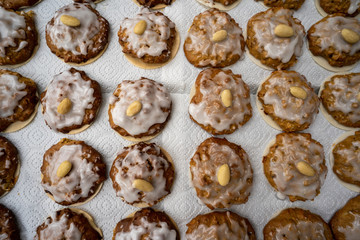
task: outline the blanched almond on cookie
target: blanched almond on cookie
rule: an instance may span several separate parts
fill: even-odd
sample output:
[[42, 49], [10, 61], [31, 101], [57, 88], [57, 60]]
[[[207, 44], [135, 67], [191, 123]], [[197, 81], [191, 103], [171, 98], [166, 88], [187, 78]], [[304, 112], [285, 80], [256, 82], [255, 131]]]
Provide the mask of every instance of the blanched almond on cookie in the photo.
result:
[[147, 27], [147, 22], [145, 20], [141, 20], [135, 25], [134, 29], [134, 33], [138, 35], [142, 35], [145, 31]]
[[356, 43], [360, 40], [360, 38], [359, 34], [355, 32], [350, 29], [348, 29], [344, 28], [343, 30], [342, 28], [341, 34], [345, 41], [351, 44], [355, 44]]
[[222, 91], [220, 95], [221, 95], [221, 99], [223, 104], [224, 104], [225, 107], [230, 107], [232, 105], [232, 101], [233, 99], [231, 91], [228, 89], [226, 89]]
[[287, 25], [283, 24], [280, 24], [275, 27], [274, 32], [276, 36], [285, 38], [292, 37], [294, 35], [294, 31], [293, 28]]
[[226, 39], [227, 37], [227, 31], [225, 30], [222, 30], [218, 31], [213, 34], [212, 41], [215, 42], [220, 42]]
[[148, 182], [144, 180], [140, 179], [135, 179], [132, 185], [135, 188], [141, 191], [146, 192], [150, 192], [154, 190], [154, 188], [151, 183]]
[[300, 87], [296, 87], [296, 86], [294, 87], [290, 87], [290, 92], [294, 97], [302, 99], [306, 99], [307, 95], [306, 91], [302, 88]]
[[66, 161], [62, 162], [57, 170], [57, 176], [61, 178], [66, 176], [70, 171], [72, 169], [72, 165], [69, 161]]
[[61, 114], [65, 114], [69, 112], [72, 106], [72, 103], [70, 99], [68, 98], [64, 98], [66, 99], [63, 99], [60, 103], [57, 108], [57, 112]]
[[307, 162], [301, 161], [296, 164], [296, 166], [297, 170], [302, 174], [310, 177], [314, 176], [316, 172]]
[[217, 178], [219, 183], [221, 186], [225, 186], [229, 183], [230, 179], [230, 169], [228, 165], [229, 164], [223, 164], [223, 165], [219, 167], [217, 174]]
[[133, 101], [135, 102], [131, 103], [127, 109], [126, 114], [127, 116], [131, 117], [137, 114], [141, 111], [142, 107], [142, 105], [140, 101]]
[[60, 17], [60, 21], [64, 24], [71, 27], [77, 27], [81, 25], [80, 20], [75, 17], [68, 15], [63, 15]]

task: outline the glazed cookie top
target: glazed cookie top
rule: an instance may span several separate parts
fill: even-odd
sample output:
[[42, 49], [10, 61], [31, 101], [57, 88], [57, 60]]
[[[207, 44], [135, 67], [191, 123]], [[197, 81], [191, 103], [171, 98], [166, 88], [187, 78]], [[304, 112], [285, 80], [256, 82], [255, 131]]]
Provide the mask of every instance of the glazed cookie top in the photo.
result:
[[[350, 127], [360, 127], [360, 94], [359, 96], [360, 88], [360, 73], [351, 73], [353, 74], [339, 75], [332, 76], [330, 80], [324, 83], [324, 87], [321, 93], [321, 99], [322, 103], [325, 108], [333, 117], [336, 121], [343, 125]], [[341, 116], [336, 116], [339, 112]]]
[[0, 204], [0, 239], [5, 240], [20, 240], [20, 232], [18, 228], [17, 223], [15, 216], [12, 211], [5, 207], [4, 205]]
[[51, 216], [48, 217], [44, 223], [37, 228], [36, 233], [35, 239], [41, 240], [58, 239], [81, 239], [96, 240], [103, 239], [101, 235], [92, 227], [88, 219], [82, 214], [74, 211], [68, 208], [66, 208], [56, 212]]
[[295, 239], [320, 239], [329, 240], [333, 239], [330, 228], [323, 219], [319, 216], [310, 212], [310, 211], [297, 208], [291, 208], [283, 210], [279, 214], [268, 222], [263, 231], [264, 235], [264, 240], [268, 240]]
[[[314, 120], [318, 111], [320, 103], [319, 99], [309, 83], [304, 76], [294, 71], [274, 71], [271, 75], [261, 86], [258, 93], [258, 97], [264, 108], [265, 113], [269, 114], [272, 119], [276, 121], [281, 129], [289, 132], [303, 130], [309, 126]], [[296, 126], [292, 127], [287, 123], [295, 122]], [[285, 123], [280, 122], [279, 120], [285, 120]]]
[[321, 2], [319, 2], [321, 7], [327, 14], [342, 13], [353, 17], [357, 15], [358, 11], [360, 8], [360, 1], [358, 0], [337, 0], [333, 1], [323, 0], [318, 0]]
[[163, 85], [147, 78], [142, 78], [139, 80], [133, 81], [125, 80], [119, 85], [110, 98], [109, 107], [109, 118], [113, 123], [112, 127], [116, 129], [119, 127], [127, 132], [119, 134], [123, 135], [130, 135], [136, 137], [153, 135], [160, 131], [160, 125], [166, 122], [170, 114], [172, 103], [170, 94]]
[[245, 203], [249, 197], [252, 185], [253, 173], [248, 156], [244, 150], [239, 146], [224, 139], [211, 137], [200, 144], [190, 162], [190, 167], [192, 183], [196, 190], [197, 194], [201, 201], [207, 205], [210, 209], [219, 208], [227, 208], [232, 204], [238, 204]]
[[327, 168], [325, 164], [324, 150], [321, 144], [311, 138], [311, 135], [307, 133], [282, 133], [277, 135], [275, 143], [271, 145], [268, 153], [263, 157], [264, 168], [265, 174], [271, 185], [279, 192], [289, 197], [290, 201], [303, 200], [301, 201], [312, 200], [319, 194], [321, 186], [323, 185], [327, 172]]
[[154, 211], [153, 209], [149, 208], [145, 208], [135, 213], [133, 217], [122, 219], [116, 226], [114, 230], [113, 240], [130, 239], [156, 239], [179, 240], [180, 236], [176, 227], [170, 218], [163, 212]]
[[278, 60], [282, 63], [288, 63], [293, 56], [299, 57], [302, 53], [302, 48], [305, 35], [305, 30], [300, 21], [293, 17], [293, 11], [291, 10], [277, 7], [279, 8], [271, 8], [265, 12], [261, 12], [255, 15], [249, 20], [248, 27], [248, 40], [249, 38], [249, 27], [255, 33], [253, 37], [250, 41], [256, 40], [259, 46], [263, 48], [266, 53], [266, 57]]
[[[220, 10], [213, 8], [201, 13], [195, 17], [187, 35], [184, 45], [185, 54], [189, 61], [197, 67], [204, 67], [208, 66], [217, 67], [224, 67], [234, 63], [243, 56], [245, 44], [242, 34], [242, 30], [232, 17], [225, 12], [218, 11]], [[234, 58], [232, 62], [227, 62], [229, 58]], [[192, 59], [195, 55], [196, 59]]]
[[235, 213], [228, 211], [224, 212], [212, 212], [207, 214], [199, 215], [190, 221], [187, 225], [188, 229], [186, 233], [186, 239], [190, 240], [207, 239], [239, 239], [254, 240], [256, 239], [255, 232], [251, 225], [247, 219], [241, 217]]
[[51, 129], [65, 133], [69, 133], [71, 130], [78, 129], [87, 124], [90, 124], [95, 118], [101, 103], [101, 96], [100, 85], [96, 81], [91, 79], [82, 71], [72, 68], [54, 76], [54, 77], [46, 89], [41, 95], [41, 101], [43, 109], [43, 115], [46, 123]]
[[320, 46], [322, 50], [326, 49], [333, 48], [337, 51], [348, 54], [351, 56], [358, 52], [360, 49], [360, 41], [349, 43], [350, 40], [348, 36], [349, 35], [347, 30], [351, 30], [353, 32], [351, 35], [357, 34], [359, 37], [360, 33], [360, 23], [358, 19], [354, 18], [347, 18], [338, 14], [334, 15], [328, 16], [318, 22], [311, 27], [308, 32], [308, 38], [312, 37], [316, 38], [315, 42]]
[[210, 68], [200, 73], [195, 83], [195, 93], [191, 100], [189, 107], [189, 113], [192, 119], [205, 127], [204, 129], [214, 134], [232, 133], [234, 131], [240, 126], [246, 123], [252, 115], [252, 108], [250, 102], [250, 92], [247, 84], [242, 81], [241, 75], [234, 75], [231, 70], [225, 70]]
[[18, 176], [16, 176], [19, 162], [18, 155], [18, 151], [14, 145], [8, 140], [4, 137], [0, 136], [0, 197], [2, 196], [13, 188], [16, 182]]
[[174, 169], [171, 162], [158, 146], [153, 143], [146, 143], [142, 142], [137, 144], [127, 147], [118, 155], [113, 164], [110, 172], [110, 176], [113, 182], [113, 186], [116, 191], [117, 196], [121, 197], [125, 201], [130, 204], [139, 203], [145, 203], [149, 206], [153, 205], [170, 193], [170, 191], [174, 178]]
[[136, 0], [140, 5], [150, 8], [154, 7], [160, 4], [169, 5], [175, 0]]
[[80, 202], [84, 202], [97, 192], [96, 191], [100, 185], [105, 179], [106, 173], [106, 167], [101, 158], [101, 155], [94, 149], [83, 142], [66, 139], [62, 139], [60, 142], [48, 149], [44, 155], [43, 164], [41, 168], [42, 177], [42, 181], [41, 183], [45, 191], [51, 195], [57, 203], [64, 205], [68, 205]]

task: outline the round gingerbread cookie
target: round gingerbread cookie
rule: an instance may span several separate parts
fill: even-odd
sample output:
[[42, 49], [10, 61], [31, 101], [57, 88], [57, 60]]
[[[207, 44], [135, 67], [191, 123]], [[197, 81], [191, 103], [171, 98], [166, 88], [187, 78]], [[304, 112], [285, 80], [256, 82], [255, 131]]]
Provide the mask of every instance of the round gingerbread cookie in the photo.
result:
[[186, 239], [191, 240], [223, 239], [239, 239], [256, 240], [255, 232], [252, 226], [248, 220], [231, 211], [222, 212], [218, 211], [214, 211], [206, 214], [199, 215], [194, 218], [187, 224]]
[[110, 177], [113, 183], [113, 187], [116, 191], [116, 195], [121, 198], [127, 203], [138, 207], [151, 206], [155, 205], [169, 194], [174, 180], [174, 169], [171, 158], [168, 154], [154, 143], [147, 143], [141, 142], [124, 148], [122, 152], [117, 156], [112, 165], [110, 172]]
[[4, 137], [0, 136], [0, 197], [6, 195], [15, 185], [18, 179], [20, 171], [20, 163], [17, 149], [9, 140]]
[[18, 130], [24, 127], [30, 123], [36, 115], [37, 109], [39, 102], [36, 83], [32, 80], [21, 75], [15, 72], [0, 69], [0, 132], [13, 132]]
[[315, 5], [320, 14], [324, 17], [325, 17], [329, 14], [333, 14], [340, 13], [350, 17], [354, 17], [358, 15], [360, 11], [360, 4], [359, 0], [315, 0]]
[[327, 168], [325, 164], [325, 159], [323, 147], [320, 143], [311, 138], [311, 134], [307, 133], [281, 133], [276, 136], [275, 141], [272, 141], [265, 150], [263, 160], [263, 165], [264, 173], [271, 186], [284, 197], [288, 195], [290, 202], [299, 201], [313, 200], [320, 193], [320, 189], [324, 182], [327, 174]]
[[228, 208], [234, 204], [241, 204], [246, 203], [251, 191], [253, 179], [253, 171], [247, 154], [240, 146], [223, 139], [212, 137], [202, 142], [198, 147], [190, 162], [190, 167], [191, 179], [194, 187], [199, 198], [205, 205], [211, 209], [218, 208]]
[[319, 110], [320, 101], [314, 90], [304, 76], [294, 71], [279, 70], [281, 71], [274, 71], [259, 87], [256, 100], [257, 106], [263, 118], [268, 124], [276, 129], [288, 132], [301, 131], [307, 129], [315, 119]]
[[44, 155], [41, 170], [42, 185], [46, 193], [57, 203], [63, 205], [71, 205], [73, 206], [82, 204], [92, 199], [100, 190], [104, 181], [106, 180], [106, 166], [102, 159], [101, 155], [93, 148], [82, 141], [77, 141], [64, 138], [47, 150]]
[[88, 77], [84, 71], [80, 71], [72, 68], [54, 76], [54, 77], [46, 89], [41, 95], [42, 112], [46, 123], [49, 127], [55, 131], [64, 133], [73, 134], [80, 132], [88, 128], [95, 119], [101, 104], [102, 99], [100, 86], [98, 82]]
[[58, 10], [53, 18], [48, 23], [46, 27], [46, 42], [52, 53], [53, 53], [67, 63], [78, 65], [83, 65], [88, 64], [94, 61], [102, 55], [106, 48], [108, 43], [108, 38], [110, 30], [108, 21], [100, 15], [100, 13], [91, 7], [90, 3], [74, 3], [65, 6]]
[[148, 8], [152, 8], [150, 9], [157, 10], [162, 9], [172, 4], [176, 0], [133, 0], [138, 6], [142, 6]]
[[113, 94], [110, 98], [108, 111], [110, 126], [124, 138], [130, 141], [146, 141], [156, 137], [165, 126], [169, 118], [171, 112], [172, 102], [170, 94], [163, 85], [147, 78], [142, 78], [136, 81], [126, 80], [122, 81], [115, 90]]
[[252, 108], [250, 102], [250, 91], [248, 86], [242, 79], [241, 75], [233, 74], [231, 70], [224, 70], [212, 68], [201, 71], [196, 80], [192, 96], [190, 96], [189, 114], [191, 119], [201, 127], [208, 132], [215, 135], [230, 134], [243, 125], [252, 117]]
[[0, 6], [8, 9], [12, 9], [17, 10], [33, 6], [43, 0], [0, 0]]
[[55, 212], [54, 214], [48, 217], [44, 223], [37, 227], [36, 232], [35, 240], [47, 240], [70, 239], [103, 240], [103, 235], [101, 230], [96, 226], [92, 217], [86, 212], [82, 210], [73, 208], [65, 208]]
[[332, 240], [333, 238], [330, 227], [328, 225], [319, 215], [310, 212], [310, 211], [298, 208], [289, 208], [283, 210], [275, 217], [270, 220], [266, 225], [263, 230], [264, 240], [302, 239], [313, 239]]
[[217, 9], [213, 8], [201, 13], [195, 17], [186, 37], [184, 44], [184, 49], [185, 55], [189, 62], [196, 67], [225, 67], [233, 64], [243, 57], [245, 46], [245, 42], [242, 34], [242, 30], [232, 17], [228, 14]]
[[20, 240], [20, 233], [16, 219], [14, 213], [9, 209], [4, 206], [5, 205], [0, 204], [0, 239], [7, 240]]
[[334, 237], [334, 239], [339, 240], [357, 240], [360, 235], [360, 195], [359, 195], [349, 200], [341, 209], [336, 212], [330, 221], [329, 226], [330, 224]]
[[286, 69], [291, 67], [297, 62], [297, 58], [302, 55], [302, 49], [306, 32], [300, 21], [292, 16], [294, 11], [280, 7], [274, 7], [276, 8], [271, 8], [266, 11], [255, 14], [248, 22], [247, 27], [247, 33], [246, 42], [249, 52], [253, 58], [251, 58], [256, 64], [263, 68], [282, 69]]
[[241, 0], [197, 0], [198, 2], [206, 7], [211, 8], [215, 8], [224, 11], [228, 11], [234, 8], [238, 5], [240, 4]]
[[34, 54], [38, 45], [38, 34], [35, 26], [34, 19], [34, 12], [31, 11], [27, 12], [17, 12], [0, 7], [0, 30], [1, 34], [0, 43], [0, 66], [10, 67], [17, 67], [26, 63], [27, 63]]
[[342, 72], [347, 71], [353, 68], [360, 58], [360, 42], [359, 38], [360, 34], [360, 23], [358, 19], [345, 17], [341, 14], [333, 14], [335, 15], [330, 15], [322, 19], [310, 27], [308, 31], [307, 38], [310, 51], [314, 60], [321, 66], [328, 70], [336, 72]]
[[174, 58], [178, 50], [180, 42], [180, 38], [178, 33], [175, 28], [175, 24], [166, 16], [160, 11], [153, 12], [146, 8], [142, 8], [140, 13], [132, 18], [125, 18], [122, 22], [118, 34], [119, 38], [119, 42], [127, 59], [136, 66], [147, 69], [152, 69], [160, 67], [164, 65]]
[[113, 232], [113, 236], [112, 240], [131, 239], [135, 238], [138, 239], [157, 239], [176, 240], [180, 240], [180, 235], [178, 231], [177, 227], [170, 217], [164, 212], [154, 210], [150, 208], [145, 208], [138, 211], [133, 215], [118, 222]]
[[305, 1], [306, 0], [254, 0], [256, 1], [260, 1], [264, 6], [269, 7], [284, 7], [282, 8], [297, 10], [302, 6]]

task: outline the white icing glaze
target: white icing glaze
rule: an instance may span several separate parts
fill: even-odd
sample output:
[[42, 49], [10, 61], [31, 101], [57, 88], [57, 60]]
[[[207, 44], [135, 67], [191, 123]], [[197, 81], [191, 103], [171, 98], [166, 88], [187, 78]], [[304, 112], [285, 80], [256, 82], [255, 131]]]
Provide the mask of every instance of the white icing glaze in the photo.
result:
[[162, 240], [175, 240], [177, 235], [176, 231], [172, 229], [173, 230], [171, 230], [166, 222], [161, 222], [157, 223], [153, 222], [149, 222], [146, 217], [145, 217], [140, 220], [141, 224], [138, 226], [131, 224], [129, 231], [130, 232], [120, 232], [116, 234], [115, 239], [116, 240], [141, 240], [143, 235], [147, 234], [149, 235], [145, 238], [147, 239]]
[[[88, 51], [94, 48], [92, 38], [99, 32], [100, 28], [100, 21], [104, 21], [101, 18], [99, 21], [97, 15], [88, 8], [88, 4], [74, 3], [63, 7], [56, 12], [54, 18], [54, 22], [52, 26], [49, 21], [46, 27], [46, 31], [49, 35], [53, 44], [57, 46], [58, 49], [63, 49], [67, 51], [71, 51], [74, 55], [86, 55]], [[60, 18], [63, 14], [72, 16], [76, 18], [80, 21], [81, 25], [77, 27], [70, 27], [66, 25], [61, 22]]]
[[[64, 145], [57, 151], [51, 156], [47, 156], [46, 160], [49, 164], [46, 170], [46, 174], [50, 177], [51, 184], [42, 182], [42, 186], [53, 195], [54, 199], [58, 202], [67, 201], [72, 202], [76, 201], [82, 197], [87, 197], [91, 194], [90, 189], [99, 178], [99, 175], [95, 173], [92, 169], [94, 164], [86, 160], [86, 156], [83, 154], [81, 145]], [[59, 178], [56, 173], [60, 165], [63, 161], [68, 161], [72, 164], [72, 168], [69, 174], [62, 178]], [[74, 192], [80, 188], [81, 192]]]
[[[10, 11], [7, 10], [2, 7], [0, 7], [0, 30], [1, 34], [0, 39], [0, 57], [5, 57], [7, 47], [16, 47], [17, 45], [15, 39], [25, 39], [26, 35], [25, 30], [26, 24], [24, 16], [19, 15], [14, 12]], [[24, 42], [27, 44], [27, 42], [23, 40], [20, 44]], [[20, 47], [21, 46], [19, 46], [18, 51]]]
[[[304, 40], [305, 32], [304, 28], [299, 20], [294, 20], [292, 16], [294, 11], [287, 9], [280, 9], [275, 12], [272, 8], [262, 14], [252, 18], [253, 23], [252, 27], [255, 34], [254, 36], [259, 45], [259, 46], [263, 47], [267, 54], [267, 57], [279, 60], [283, 63], [289, 62], [293, 55], [299, 57], [302, 53], [302, 48]], [[292, 37], [286, 38], [277, 37], [274, 32], [275, 27], [280, 24], [284, 24], [289, 26], [293, 28], [294, 34]]]
[[[171, 111], [165, 112], [161, 109], [170, 109], [171, 105], [171, 98], [166, 88], [162, 85], [154, 81], [144, 78], [134, 81], [124, 80], [114, 92], [110, 99], [110, 105], [114, 106], [111, 110], [112, 119], [114, 123], [124, 129], [130, 134], [134, 136], [140, 134], [148, 132], [149, 128], [155, 124], [165, 122]], [[131, 117], [127, 116], [126, 113], [128, 106], [135, 101], [140, 101], [142, 105], [141, 111], [137, 114]], [[149, 131], [149, 135], [153, 134]]]
[[0, 240], [8, 240], [8, 235], [5, 233], [1, 234], [0, 235]]
[[285, 239], [284, 236], [285, 234], [286, 238], [286, 239], [309, 240], [309, 239], [316, 240], [321, 240], [326, 239], [324, 233], [325, 230], [323, 224], [320, 222], [300, 221], [296, 224], [294, 224], [294, 222], [288, 224], [288, 225], [281, 227], [277, 227], [276, 230], [276, 234], [272, 239], [276, 240], [280, 240]]
[[48, 226], [40, 232], [39, 240], [59, 239], [76, 240], [82, 239], [81, 238], [81, 233], [77, 227], [72, 222], [69, 227], [67, 223], [68, 221], [68, 215], [67, 217], [64, 213], [58, 221], [55, 216], [52, 216], [52, 221], [50, 224], [50, 219], [47, 219], [45, 223]]
[[5, 149], [0, 147], [0, 157], [4, 155], [5, 155]]
[[[43, 114], [45, 120], [49, 127], [55, 130], [74, 125], [81, 125], [83, 121], [86, 109], [91, 109], [95, 100], [93, 96], [94, 90], [91, 86], [91, 81], [85, 81], [81, 76], [79, 72], [72, 73], [68, 70], [55, 76], [49, 85], [45, 96], [42, 100], [42, 104], [46, 110]], [[72, 103], [72, 108], [67, 114], [61, 114], [57, 112], [57, 108], [61, 101], [66, 98], [69, 98]]]
[[[303, 199], [311, 200], [315, 198], [320, 188], [323, 184], [327, 173], [327, 169], [323, 162], [324, 160], [324, 152], [323, 147], [305, 138], [305, 136], [301, 134], [286, 134], [279, 143], [284, 146], [279, 146], [275, 149], [273, 158], [270, 163], [270, 167], [271, 175], [277, 187], [278, 191], [286, 195], [290, 195], [305, 198]], [[307, 176], [300, 173], [295, 166], [299, 161], [304, 161], [310, 165], [317, 173], [312, 177]]]
[[[216, 66], [218, 61], [225, 61], [229, 55], [236, 55], [243, 56], [243, 52], [241, 46], [242, 29], [238, 25], [231, 22], [231, 17], [227, 14], [216, 9], [210, 9], [194, 17], [194, 22], [200, 21], [197, 26], [192, 25], [189, 30], [187, 36], [191, 41], [191, 43], [185, 43], [184, 48], [187, 51], [192, 51], [193, 55], [216, 56], [216, 59], [211, 59], [208, 57], [199, 62], [199, 66], [205, 66], [207, 65]], [[227, 38], [220, 42], [213, 42], [212, 39], [214, 33], [222, 30], [227, 30]]]
[[360, 216], [358, 213], [354, 213], [350, 212], [350, 213], [354, 218], [354, 220], [348, 225], [344, 228], [345, 227], [338, 227], [338, 229], [337, 230], [345, 235], [345, 239], [348, 240], [359, 240], [360, 232]]
[[[146, 8], [142, 8], [139, 14], [133, 18], [125, 18], [121, 24], [121, 29], [125, 32], [124, 36], [121, 40], [127, 43], [128, 48], [135, 51], [137, 53], [137, 57], [142, 58], [146, 54], [153, 56], [160, 56], [167, 48], [167, 41], [170, 37], [170, 30], [175, 28], [175, 24], [166, 17], [167, 16], [161, 15], [157, 16], [155, 12], [151, 12]], [[142, 20], [146, 21], [147, 27], [143, 34], [139, 35], [134, 33], [134, 28], [137, 23]], [[167, 54], [170, 55], [170, 50]]]
[[345, 29], [350, 29], [360, 35], [360, 24], [358, 19], [354, 18], [347, 18], [340, 16], [336, 16], [332, 17], [329, 17], [324, 21], [314, 24], [315, 30], [310, 36], [319, 37], [318, 43], [322, 51], [331, 47], [335, 48], [337, 51], [341, 52], [348, 53], [352, 56], [353, 55], [360, 50], [360, 41], [354, 44], [350, 44], [345, 41], [341, 34], [342, 29], [347, 28]]
[[[215, 143], [210, 143], [206, 151], [208, 155], [195, 154], [192, 160], [196, 163], [195, 167], [191, 166], [190, 168], [192, 177], [193, 186], [201, 191], [209, 192], [206, 197], [199, 197], [203, 203], [214, 206], [221, 203], [226, 207], [230, 206], [229, 201], [235, 198], [245, 199], [250, 195], [251, 185], [247, 182], [253, 177], [252, 170], [248, 157], [249, 156], [245, 153], [241, 159], [232, 148], [226, 145], [222, 145]], [[218, 168], [224, 164], [228, 164], [231, 172], [230, 182], [226, 186], [222, 186], [218, 183], [217, 176]], [[206, 175], [208, 179], [205, 182], [204, 177]]]
[[26, 84], [24, 83], [20, 83], [17, 76], [8, 74], [1, 74], [0, 77], [0, 116], [1, 118], [5, 118], [10, 116], [14, 114], [14, 110], [18, 106], [18, 102], [28, 93], [25, 91], [20, 91], [25, 89], [26, 88]]
[[331, 111], [338, 111], [342, 112], [348, 116], [351, 122], [355, 123], [360, 120], [360, 104], [357, 99], [357, 96], [360, 91], [360, 74], [351, 76], [349, 80], [347, 78], [339, 76], [334, 76], [333, 83], [331, 82], [327, 85], [327, 89], [330, 89], [333, 97], [331, 100], [334, 100], [333, 104], [329, 105], [328, 108]]
[[[140, 201], [152, 204], [169, 193], [165, 190], [166, 184], [166, 179], [164, 176], [164, 170], [168, 169], [169, 165], [168, 161], [164, 158], [146, 153], [149, 149], [154, 148], [159, 155], [161, 151], [159, 147], [155, 145], [149, 145], [142, 149], [136, 144], [123, 151], [129, 151], [125, 158], [120, 161], [117, 161], [114, 166], [118, 171], [115, 177], [115, 182], [120, 186], [121, 190], [117, 191], [116, 195], [123, 198], [126, 202], [131, 203], [138, 202]], [[154, 188], [154, 190], [150, 192], [143, 192], [133, 187], [132, 185], [135, 179], [142, 179], [151, 183]], [[150, 161], [152, 167], [150, 170], [147, 161]], [[140, 192], [144, 193], [143, 196], [140, 200]]]
[[[211, 78], [211, 74], [215, 70], [211, 69], [207, 69], [202, 72], [203, 74], [200, 80], [200, 92], [202, 95], [202, 100], [199, 104], [191, 103], [189, 106], [189, 113], [197, 122], [206, 126], [210, 125], [219, 132], [230, 128], [231, 124], [240, 125], [244, 120], [245, 116], [251, 114], [251, 109], [247, 106], [250, 102], [250, 96], [248, 88], [245, 88], [245, 84], [240, 77], [235, 77], [222, 71], [219, 72], [215, 77]], [[233, 95], [232, 106], [230, 107], [225, 107], [222, 102], [221, 97], [221, 92], [226, 89], [229, 89]]]
[[358, 9], [360, 4], [360, 0], [350, 0], [350, 5], [348, 9], [348, 14], [352, 14]]
[[227, 222], [220, 225], [212, 225], [209, 227], [203, 224], [199, 225], [197, 229], [193, 230], [190, 234], [186, 234], [186, 240], [193, 240], [204, 239], [208, 240], [223, 239], [229, 239], [227, 240], [235, 239], [248, 240], [250, 239], [247, 233], [247, 226], [244, 220], [241, 221], [240, 224], [232, 219], [229, 212], [226, 212], [227, 218]]
[[[272, 105], [274, 110], [274, 114], [279, 118], [287, 120], [296, 122], [300, 124], [308, 123], [312, 123], [314, 120], [320, 104], [320, 102], [317, 96], [311, 87], [311, 85], [301, 74], [293, 72], [288, 72], [278, 71], [268, 79], [267, 78], [266, 83], [270, 83], [266, 87], [266, 92], [263, 98], [264, 103], [267, 105]], [[300, 87], [307, 92], [307, 99], [302, 99], [294, 97], [290, 92], [290, 87]], [[309, 87], [302, 86], [302, 84], [294, 80], [298, 78], [304, 83]], [[261, 87], [264, 88], [264, 83]]]

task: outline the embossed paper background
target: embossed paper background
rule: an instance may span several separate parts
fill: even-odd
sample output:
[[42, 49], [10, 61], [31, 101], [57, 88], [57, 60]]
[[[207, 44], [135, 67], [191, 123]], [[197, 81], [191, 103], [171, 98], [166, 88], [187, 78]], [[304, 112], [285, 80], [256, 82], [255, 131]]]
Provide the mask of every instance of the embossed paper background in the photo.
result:
[[[167, 212], [178, 224], [182, 238], [185, 239], [186, 224], [196, 215], [209, 212], [208, 208], [199, 202], [189, 180], [189, 161], [198, 145], [210, 136], [189, 119], [187, 110], [189, 99], [189, 92], [192, 85], [201, 69], [197, 69], [187, 62], [182, 47], [187, 31], [194, 17], [206, 9], [194, 0], [178, 0], [163, 12], [176, 24], [181, 36], [181, 46], [175, 59], [163, 68], [154, 70], [143, 70], [132, 65], [125, 59], [118, 41], [117, 33], [122, 18], [134, 16], [140, 9], [132, 0], [106, 0], [95, 7], [109, 21], [111, 28], [109, 47], [101, 58], [92, 64], [77, 68], [85, 71], [91, 77], [101, 84], [103, 95], [103, 103], [97, 119], [91, 127], [82, 133], [70, 136], [54, 132], [45, 125], [40, 109], [34, 121], [27, 127], [15, 133], [1, 134], [11, 140], [19, 150], [21, 161], [21, 171], [19, 179], [14, 189], [0, 201], [14, 211], [18, 219], [23, 239], [33, 239], [36, 229], [52, 212], [62, 208], [47, 197], [40, 184], [40, 169], [44, 152], [63, 137], [83, 140], [98, 150], [103, 156], [108, 172], [117, 153], [125, 146], [130, 144], [113, 131], [108, 123], [107, 104], [110, 95], [119, 83], [126, 79], [138, 79], [143, 76], [163, 83], [172, 92], [173, 108], [171, 119], [161, 135], [153, 140], [171, 154], [175, 163], [176, 179], [171, 194], [154, 207]], [[249, 219], [256, 231], [257, 239], [263, 239], [261, 230], [275, 212], [287, 207], [303, 207], [320, 215], [327, 221], [331, 218], [332, 214], [356, 194], [340, 185], [330, 169], [319, 196], [313, 201], [291, 203], [277, 199], [273, 190], [268, 183], [263, 173], [262, 164], [262, 154], [266, 145], [279, 131], [274, 130], [263, 121], [256, 108], [254, 95], [252, 94], [253, 117], [246, 125], [225, 138], [241, 145], [249, 155], [254, 172], [254, 183], [250, 198], [246, 204], [231, 206], [231, 210]], [[45, 26], [57, 9], [72, 2], [70, 0], [44, 0], [32, 9], [36, 14], [36, 24], [41, 38], [40, 47], [34, 58], [26, 65], [15, 70], [25, 76], [33, 79], [38, 85], [39, 92], [43, 91], [54, 75], [70, 67], [50, 52], [45, 41]], [[93, 215], [97, 224], [103, 230], [105, 240], [112, 239], [112, 232], [117, 222], [137, 209], [126, 204], [116, 197], [109, 177], [99, 194], [90, 202], [79, 207]], [[323, 144], [326, 153], [327, 167], [329, 158], [329, 150], [333, 140], [344, 132], [335, 128], [326, 121], [320, 112], [313, 125], [306, 132], [310, 132], [314, 138]], [[243, 60], [230, 67], [234, 73], [243, 75], [243, 80], [251, 86], [252, 93], [254, 94], [259, 83], [271, 73], [255, 65], [246, 55]], [[303, 54], [293, 69], [306, 76], [316, 89], [331, 72], [325, 70], [313, 62], [308, 51], [304, 49]], [[244, 0], [229, 13], [239, 24], [244, 29], [249, 18], [257, 12], [265, 10], [263, 6], [252, 0]], [[315, 8], [313, 0], [306, 0], [304, 6], [293, 15], [301, 20], [306, 30], [321, 17]], [[360, 71], [358, 65], [353, 71]]]

